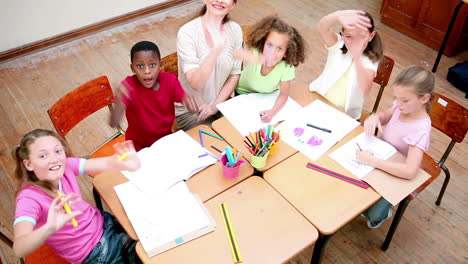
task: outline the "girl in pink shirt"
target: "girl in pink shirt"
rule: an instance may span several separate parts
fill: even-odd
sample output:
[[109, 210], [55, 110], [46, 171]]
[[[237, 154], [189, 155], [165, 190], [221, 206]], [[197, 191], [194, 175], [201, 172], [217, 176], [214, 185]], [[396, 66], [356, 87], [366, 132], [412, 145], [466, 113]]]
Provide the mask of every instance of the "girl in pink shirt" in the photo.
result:
[[[399, 74], [392, 86], [392, 88], [395, 100], [392, 107], [384, 111], [372, 115], [365, 120], [364, 129], [367, 135], [373, 136], [376, 130], [382, 131], [382, 139], [391, 144], [400, 152], [407, 157], [403, 162], [397, 162], [386, 160], [381, 160], [373, 156], [366, 151], [357, 151], [356, 156], [358, 161], [372, 166], [387, 172], [397, 177], [407, 179], [411, 179], [415, 177], [422, 161], [424, 152], [428, 150], [430, 141], [431, 123], [429, 115], [430, 107], [434, 92], [434, 85], [435, 79], [432, 73], [419, 66], [411, 66]], [[385, 220], [391, 217], [391, 204], [383, 198], [363, 214], [369, 218], [368, 222], [368, 226], [372, 228], [377, 228]]]
[[[115, 145], [116, 154], [112, 156], [87, 160], [78, 158], [67, 158], [69, 153], [65, 141], [54, 132], [49, 130], [36, 129], [25, 135], [16, 149], [15, 156], [17, 163], [15, 175], [22, 183], [17, 195], [14, 228], [14, 252], [19, 257], [24, 257], [38, 248], [45, 242], [59, 255], [71, 263], [122, 263], [125, 255], [134, 261], [135, 256], [134, 247], [135, 242], [130, 239], [112, 215], [100, 211], [82, 199], [76, 176], [106, 171], [137, 170], [141, 165], [131, 141]], [[123, 244], [130, 245], [130, 252], [121, 252]], [[67, 214], [64, 208], [65, 203], [71, 208], [71, 213]], [[125, 159], [118, 160], [123, 153], [127, 153]], [[73, 226], [72, 217], [78, 224]]]

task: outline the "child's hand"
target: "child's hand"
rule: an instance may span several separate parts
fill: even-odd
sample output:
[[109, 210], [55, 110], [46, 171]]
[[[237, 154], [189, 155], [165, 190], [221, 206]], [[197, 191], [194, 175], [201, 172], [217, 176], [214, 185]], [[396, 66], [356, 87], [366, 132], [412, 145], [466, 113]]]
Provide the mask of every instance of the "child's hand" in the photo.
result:
[[363, 30], [356, 30], [354, 33], [354, 40], [351, 45], [347, 46], [347, 47], [351, 54], [354, 60], [355, 59], [359, 59], [366, 48], [367, 48], [369, 41], [365, 34], [366, 33], [361, 31]]
[[364, 130], [367, 136], [374, 136], [376, 133], [376, 128], [377, 130], [382, 132], [382, 126], [378, 115], [376, 114], [372, 114], [365, 120], [364, 125]]
[[77, 194], [71, 193], [66, 196], [65, 195], [63, 200], [60, 200], [60, 196], [57, 196], [52, 202], [48, 211], [47, 224], [54, 232], [54, 233], [62, 228], [68, 222], [73, 218], [81, 214], [81, 211], [73, 211], [70, 215], [66, 213], [63, 206], [67, 202], [71, 209], [73, 205], [80, 201], [72, 201], [72, 198], [76, 197]]
[[218, 110], [216, 106], [214, 105], [206, 104], [202, 104], [204, 105], [200, 105], [199, 112], [199, 114], [197, 120], [199, 122], [206, 120], [209, 116], [216, 114]]
[[265, 110], [267, 111], [262, 111], [259, 113], [261, 121], [267, 123], [271, 122], [271, 121], [275, 114], [274, 111], [270, 110]]
[[356, 28], [368, 30], [368, 28], [371, 28], [372, 26], [368, 17], [364, 16], [362, 16], [366, 13], [362, 10], [343, 10], [340, 15], [338, 19], [340, 24], [341, 24], [344, 29], [354, 29]]
[[199, 112], [199, 104], [197, 99], [196, 96], [187, 94], [185, 94], [183, 101], [184, 106], [192, 113], [196, 113]]
[[372, 154], [367, 151], [363, 150], [364, 151], [358, 150], [356, 150], [356, 158], [358, 162], [369, 165], [373, 167], [377, 167], [376, 166], [378, 159], [372, 155]]
[[117, 164], [117, 168], [120, 170], [135, 171], [140, 168], [141, 164], [137, 154], [134, 147], [133, 142], [130, 140], [120, 143], [118, 143], [113, 146], [116, 152], [114, 156]]
[[235, 50], [233, 53], [233, 57], [238, 60], [241, 60], [247, 63], [262, 64], [264, 63], [264, 59], [262, 55], [255, 55], [251, 50], [247, 49], [238, 49], [240, 50]]

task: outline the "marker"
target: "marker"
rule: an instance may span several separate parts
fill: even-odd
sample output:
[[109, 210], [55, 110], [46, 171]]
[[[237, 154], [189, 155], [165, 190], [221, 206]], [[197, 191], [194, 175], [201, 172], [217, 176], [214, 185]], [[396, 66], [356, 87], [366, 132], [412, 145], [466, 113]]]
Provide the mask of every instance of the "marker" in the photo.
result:
[[328, 133], [332, 133], [332, 131], [328, 129], [316, 126], [312, 124], [308, 123], [307, 122], [307, 126], [323, 131]]
[[202, 130], [199, 130], [199, 138], [201, 146], [204, 147], [204, 142], [202, 134]]
[[123, 161], [124, 160], [128, 157], [129, 153], [127, 152], [126, 152], [119, 157], [118, 158], [117, 160], [119, 161]]
[[212, 148], [218, 152], [221, 153], [223, 152], [215, 146], [213, 145], [211, 145], [211, 149]]
[[224, 142], [224, 139], [218, 136], [211, 133], [207, 132], [203, 130], [199, 130], [202, 131], [200, 132], [206, 134], [215, 138], [220, 139], [218, 140], [223, 140]]
[[[64, 206], [64, 209], [67, 214], [71, 215], [72, 212], [68, 204], [69, 203], [64, 203], [63, 208]], [[72, 218], [71, 221], [73, 227], [77, 227], [78, 225], [78, 224], [75, 218]], [[63, 194], [59, 191], [57, 191], [58, 195], [60, 196], [60, 200], [63, 201], [64, 199]], [[126, 154], [128, 155], [128, 153], [125, 153], [121, 156], [124, 156]]]
[[362, 151], [362, 150], [358, 143], [356, 141], [356, 144], [359, 150]]

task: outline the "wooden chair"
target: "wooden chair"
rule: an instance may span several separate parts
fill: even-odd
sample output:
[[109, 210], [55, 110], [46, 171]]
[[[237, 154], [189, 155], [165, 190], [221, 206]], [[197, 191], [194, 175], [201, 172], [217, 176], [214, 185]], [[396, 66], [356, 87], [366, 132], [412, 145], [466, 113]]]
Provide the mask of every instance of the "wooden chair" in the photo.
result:
[[[101, 76], [82, 85], [68, 93], [60, 99], [47, 111], [52, 122], [57, 132], [61, 137], [65, 138], [69, 131], [84, 119], [102, 108], [107, 106], [112, 113], [112, 104], [115, 100], [112, 89], [106, 76]], [[119, 142], [123, 142], [125, 139], [124, 135], [125, 133], [119, 126], [115, 133], [87, 155], [86, 158], [92, 158], [112, 155], [114, 152], [113, 145]], [[103, 210], [101, 199], [97, 191], [93, 189], [93, 193], [96, 205], [100, 210]], [[93, 177], [95, 175], [89, 175]]]
[[385, 88], [387, 85], [389, 81], [393, 68], [394, 64], [394, 60], [386, 56], [385, 55], [379, 65], [376, 76], [373, 81], [378, 84], [380, 85], [379, 91], [377, 96], [372, 110], [370, 113], [365, 111], [362, 112], [360, 120], [362, 124], [368, 116], [374, 113], [376, 113], [382, 96]]
[[[162, 64], [160, 72], [170, 72], [178, 76], [178, 60], [177, 53], [175, 52], [166, 56], [161, 59]], [[175, 132], [179, 130], [175, 121], [174, 120], [172, 127], [172, 132]]]
[[468, 112], [466, 109], [450, 99], [439, 94], [436, 94], [432, 105], [432, 109], [430, 114], [432, 123], [432, 127], [436, 128], [448, 136], [452, 139], [439, 162], [437, 162], [424, 152], [421, 168], [430, 175], [429, 179], [414, 191], [399, 204], [393, 220], [382, 247], [384, 251], [388, 249], [394, 233], [408, 204], [412, 200], [432, 182], [438, 177], [442, 169], [446, 176], [437, 200], [435, 204], [439, 205], [444, 194], [446, 188], [450, 179], [450, 173], [448, 169], [444, 164], [454, 145], [457, 141], [459, 143], [463, 141], [468, 129]]
[[248, 36], [250, 32], [249, 30], [250, 30], [251, 25], [241, 25], [241, 27], [243, 34], [243, 41], [245, 44], [246, 40], [247, 42]]

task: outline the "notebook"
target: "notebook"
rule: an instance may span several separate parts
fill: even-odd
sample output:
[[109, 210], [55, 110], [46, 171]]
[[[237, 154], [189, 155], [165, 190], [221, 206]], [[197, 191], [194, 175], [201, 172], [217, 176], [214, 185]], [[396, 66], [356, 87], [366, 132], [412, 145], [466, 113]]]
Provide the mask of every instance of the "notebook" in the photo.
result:
[[215, 229], [215, 222], [209, 214], [207, 210], [198, 197], [194, 196], [189, 190], [184, 181], [180, 181], [163, 193], [151, 194], [147, 194], [143, 192], [133, 183], [129, 181], [114, 187], [114, 188], [138, 237], [146, 253], [151, 257], [210, 232]]
[[210, 151], [204, 148], [195, 140], [183, 131], [178, 131], [160, 139], [148, 148], [141, 149], [137, 154], [141, 162], [141, 166], [136, 172], [130, 172], [126, 171], [122, 172], [137, 188], [146, 193], [161, 193], [167, 190], [180, 181], [188, 179], [201, 170], [215, 163], [217, 160], [208, 154], [202, 157], [198, 157]]

